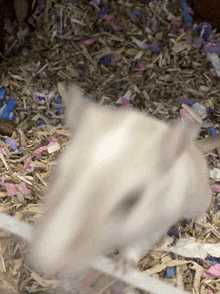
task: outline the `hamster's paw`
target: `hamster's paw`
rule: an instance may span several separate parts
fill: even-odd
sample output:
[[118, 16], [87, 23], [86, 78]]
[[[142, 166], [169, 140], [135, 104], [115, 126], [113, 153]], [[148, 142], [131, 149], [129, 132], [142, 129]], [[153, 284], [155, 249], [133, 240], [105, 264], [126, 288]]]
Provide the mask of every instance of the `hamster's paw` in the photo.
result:
[[131, 269], [137, 268], [137, 264], [135, 260], [127, 258], [117, 256], [112, 260], [114, 260], [115, 266], [114, 271], [117, 271], [122, 269], [122, 273], [124, 274], [128, 273]]

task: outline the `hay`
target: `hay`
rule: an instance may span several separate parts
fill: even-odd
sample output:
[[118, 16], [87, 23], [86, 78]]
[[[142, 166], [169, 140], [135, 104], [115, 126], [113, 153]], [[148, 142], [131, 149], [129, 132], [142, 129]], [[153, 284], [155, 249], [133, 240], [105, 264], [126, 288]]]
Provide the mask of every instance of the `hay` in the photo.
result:
[[[202, 120], [219, 129], [219, 102], [220, 98], [219, 78], [213, 75], [213, 65], [207, 58], [206, 52], [193, 45], [197, 36], [195, 31], [183, 24], [182, 10], [179, 1], [168, 1], [166, 9], [177, 19], [169, 21], [162, 4], [156, 1], [146, 4], [134, 0], [102, 1], [102, 4], [109, 4], [109, 11], [105, 14], [106, 5], [101, 9], [99, 4], [91, 4], [87, 1], [79, 0], [74, 4], [67, 0], [54, 1], [50, 10], [52, 1], [47, 1], [47, 7], [41, 4], [33, 17], [37, 29], [27, 37], [23, 37], [24, 31], [21, 31], [18, 40], [14, 34], [8, 34], [6, 52], [10, 52], [10, 48], [20, 45], [18, 57], [5, 59], [1, 65], [1, 85], [6, 91], [5, 102], [13, 98], [16, 104], [14, 123], [0, 120], [0, 135], [1, 142], [0, 173], [4, 178], [0, 192], [0, 211], [27, 221], [32, 222], [42, 214], [42, 190], [45, 186], [58, 156], [65, 146], [70, 133], [63, 129], [64, 110], [57, 99], [57, 82], [64, 81], [77, 83], [92, 98], [103, 104], [126, 104], [147, 112], [162, 120], [168, 120], [178, 117], [182, 103], [201, 101], [207, 110], [207, 116]], [[198, 293], [217, 293], [220, 289], [220, 281], [201, 277], [202, 271], [211, 267], [210, 262], [197, 259], [189, 260], [170, 252], [150, 251], [140, 263], [140, 269], [181, 288]], [[27, 267], [24, 261], [26, 250], [24, 242], [6, 232], [1, 232], [0, 268], [1, 266], [0, 287], [9, 293], [27, 293], [32, 292], [50, 293], [52, 285], [56, 284], [55, 278], [41, 277]], [[192, 237], [201, 243], [218, 243], [220, 236], [218, 232], [220, 228], [218, 207], [220, 202], [217, 191], [213, 195], [210, 211], [206, 214], [211, 226], [197, 221], [200, 230], [187, 224], [178, 224], [176, 238]], [[220, 168], [218, 154], [211, 152], [206, 157], [209, 164]], [[11, 145], [6, 143], [7, 135], [11, 135], [19, 148], [12, 150]], [[167, 269], [176, 266], [171, 279], [164, 279]], [[210, 131], [204, 126], [201, 136], [205, 136]], [[103, 287], [103, 293], [109, 293], [110, 288], [106, 289], [109, 281]], [[213, 32], [213, 39], [217, 40], [220, 36]], [[50, 140], [55, 140], [56, 144], [48, 146]], [[43, 120], [47, 126], [38, 127]], [[137, 291], [130, 287], [127, 291]], [[210, 185], [215, 182], [210, 179]], [[124, 96], [127, 100], [119, 99]]]

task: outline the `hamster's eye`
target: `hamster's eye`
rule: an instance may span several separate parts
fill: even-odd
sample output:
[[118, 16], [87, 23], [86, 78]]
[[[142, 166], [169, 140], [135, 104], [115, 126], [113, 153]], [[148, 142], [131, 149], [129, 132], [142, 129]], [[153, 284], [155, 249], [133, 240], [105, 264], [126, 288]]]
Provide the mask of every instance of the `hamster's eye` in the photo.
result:
[[112, 210], [111, 215], [111, 216], [116, 217], [122, 218], [127, 217], [136, 206], [140, 200], [143, 194], [143, 189], [134, 189], [136, 190], [132, 190], [127, 196], [126, 194], [122, 201], [118, 203], [116, 207]]

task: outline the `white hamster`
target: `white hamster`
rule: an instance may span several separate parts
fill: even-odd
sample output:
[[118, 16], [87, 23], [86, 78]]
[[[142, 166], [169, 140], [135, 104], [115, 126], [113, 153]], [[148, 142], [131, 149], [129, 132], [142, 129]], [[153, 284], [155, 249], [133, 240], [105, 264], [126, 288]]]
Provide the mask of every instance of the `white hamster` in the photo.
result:
[[211, 200], [208, 171], [205, 159], [200, 150], [196, 147], [195, 142], [200, 127], [187, 120], [177, 120], [172, 123], [166, 123], [135, 110], [127, 108], [117, 110], [113, 107], [106, 107], [93, 103], [86, 103], [80, 90], [73, 85], [69, 90], [61, 83], [59, 89], [66, 106], [67, 124], [73, 132], [73, 137], [68, 147], [61, 156], [51, 181], [45, 193], [46, 197], [46, 211], [44, 216], [36, 222], [34, 233], [33, 261], [45, 272], [53, 272], [58, 271], [75, 274], [86, 268], [99, 256], [117, 248], [121, 254], [123, 258], [137, 262], [163, 235], [170, 227], [180, 219], [186, 217], [195, 217], [205, 213]]

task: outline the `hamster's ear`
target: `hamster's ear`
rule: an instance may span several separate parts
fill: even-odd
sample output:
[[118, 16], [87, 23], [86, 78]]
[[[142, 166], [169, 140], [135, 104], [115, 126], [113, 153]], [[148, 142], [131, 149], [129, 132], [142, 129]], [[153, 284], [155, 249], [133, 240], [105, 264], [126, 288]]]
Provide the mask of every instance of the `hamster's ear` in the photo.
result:
[[195, 142], [200, 130], [199, 124], [194, 121], [193, 121], [186, 118], [182, 119], [177, 119], [170, 123], [170, 130], [165, 135], [164, 146], [163, 150], [165, 154], [167, 159], [171, 162], [172, 162], [176, 159], [188, 148], [190, 144]]
[[84, 95], [81, 89], [77, 86], [73, 84], [73, 85], [69, 86], [68, 87], [66, 83], [60, 83], [59, 81], [58, 86], [58, 91], [60, 95], [62, 98], [65, 108], [65, 112], [66, 124], [69, 129], [74, 132], [77, 128], [82, 118], [84, 110], [86, 109], [87, 105], [85, 101]]

